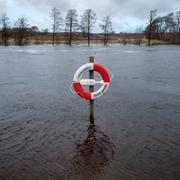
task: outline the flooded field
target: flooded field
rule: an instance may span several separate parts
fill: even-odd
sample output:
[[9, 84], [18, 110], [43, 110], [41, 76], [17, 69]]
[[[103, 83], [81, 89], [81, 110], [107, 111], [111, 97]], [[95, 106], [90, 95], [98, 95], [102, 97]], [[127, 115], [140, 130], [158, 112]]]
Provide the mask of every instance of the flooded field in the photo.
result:
[[[0, 180], [7, 180], [102, 180], [180, 180], [180, 46], [133, 46], [113, 45], [106, 47], [99, 45], [93, 45], [89, 48], [85, 45], [80, 45], [69, 47], [62, 45], [52, 47], [48, 46], [0, 47]], [[95, 126], [90, 125], [88, 121], [88, 102], [69, 91], [74, 73], [79, 66], [87, 62], [89, 56], [95, 56], [96, 62], [102, 64], [113, 72], [114, 77], [106, 94], [95, 101]]]

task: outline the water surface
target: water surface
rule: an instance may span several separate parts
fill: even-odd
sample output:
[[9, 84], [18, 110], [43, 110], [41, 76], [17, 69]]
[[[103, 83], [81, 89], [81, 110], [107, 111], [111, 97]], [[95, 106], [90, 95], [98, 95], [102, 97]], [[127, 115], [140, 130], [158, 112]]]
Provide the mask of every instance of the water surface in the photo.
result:
[[[133, 46], [113, 45], [106, 47], [99, 45], [94, 45], [90, 47], [83, 45], [68, 47], [64, 45], [52, 46], [48, 45], [44, 46], [0, 47], [0, 179], [54, 180], [58, 179], [83, 180], [101, 179], [106, 180], [115, 179], [132, 180], [180, 180], [180, 79], [180, 46]], [[74, 73], [79, 66], [87, 62], [89, 56], [95, 56], [96, 62], [104, 65], [113, 73], [114, 77], [107, 93], [95, 102], [95, 126], [90, 126], [88, 120], [88, 102], [71, 93], [69, 89]]]

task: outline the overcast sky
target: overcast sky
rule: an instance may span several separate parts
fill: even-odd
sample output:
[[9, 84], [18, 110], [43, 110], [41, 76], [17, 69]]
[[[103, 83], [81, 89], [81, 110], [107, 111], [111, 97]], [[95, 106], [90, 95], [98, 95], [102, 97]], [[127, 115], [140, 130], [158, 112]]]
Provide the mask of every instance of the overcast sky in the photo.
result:
[[[123, 32], [125, 31], [130, 32], [134, 32], [137, 28], [141, 26], [145, 26], [147, 21], [148, 16], [148, 12], [153, 9], [157, 9], [157, 15], [163, 15], [180, 10], [180, 0], [0, 0], [0, 14], [5, 12], [10, 18], [13, 23], [18, 17], [23, 16], [29, 19], [30, 25], [34, 25], [40, 27], [40, 29], [45, 28], [51, 28], [51, 23], [49, 15], [52, 7], [55, 7], [62, 11], [63, 15], [65, 16], [68, 9], [77, 9], [79, 17], [82, 15], [84, 10], [89, 8], [93, 9], [96, 13], [98, 18], [97, 27], [103, 17], [108, 15], [112, 17], [113, 29], [117, 32]], [[99, 28], [94, 28], [94, 32], [99, 30]]]

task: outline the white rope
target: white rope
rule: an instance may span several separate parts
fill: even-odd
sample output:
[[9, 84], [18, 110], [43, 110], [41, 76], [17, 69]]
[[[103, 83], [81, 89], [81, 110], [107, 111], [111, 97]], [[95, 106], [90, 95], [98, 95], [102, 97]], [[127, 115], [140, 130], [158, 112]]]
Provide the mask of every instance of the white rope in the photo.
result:
[[109, 70], [110, 74], [110, 79], [111, 81], [114, 77], [113, 73], [110, 71]]

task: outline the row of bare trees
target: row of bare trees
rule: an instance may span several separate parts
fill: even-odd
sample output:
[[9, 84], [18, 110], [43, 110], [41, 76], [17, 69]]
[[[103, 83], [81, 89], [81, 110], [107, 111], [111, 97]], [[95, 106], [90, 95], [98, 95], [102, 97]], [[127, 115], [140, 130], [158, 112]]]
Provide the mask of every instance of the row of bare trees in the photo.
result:
[[[97, 17], [95, 12], [91, 9], [86, 9], [80, 18], [80, 22], [78, 22], [78, 16], [77, 11], [76, 9], [72, 9], [68, 10], [66, 15], [64, 18], [62, 12], [58, 9], [54, 7], [51, 11], [50, 15], [52, 22], [52, 44], [54, 45], [56, 41], [56, 36], [59, 35], [59, 32], [64, 32], [65, 30], [66, 39], [66, 43], [70, 45], [71, 45], [76, 32], [80, 32], [83, 34], [83, 38], [87, 38], [87, 42], [89, 46], [90, 45], [92, 32], [94, 27], [96, 23]], [[21, 17], [14, 23], [15, 25], [12, 29], [10, 26], [10, 22], [9, 18], [6, 14], [2, 14], [0, 18], [1, 32], [1, 38], [4, 45], [8, 45], [8, 39], [10, 38], [14, 38], [15, 40], [15, 44], [19, 45], [23, 45], [24, 40], [30, 35], [31, 31], [38, 31], [38, 27], [34, 26], [31, 29], [29, 26], [28, 21], [25, 17]], [[108, 16], [103, 19], [101, 24], [99, 25], [102, 30], [103, 36], [103, 41], [105, 45], [108, 43], [109, 37], [112, 33], [112, 25], [111, 18]], [[48, 32], [47, 28], [44, 32]]]
[[2, 40], [4, 43], [4, 45], [7, 45], [8, 37], [9, 36], [8, 32], [10, 25], [9, 18], [5, 15], [7, 14], [3, 14], [1, 17], [0, 22], [2, 25], [2, 31], [1, 29], [2, 33], [1, 31], [2, 35]]
[[154, 39], [167, 41], [171, 43], [180, 43], [180, 11], [179, 11], [175, 13], [171, 13], [167, 15], [163, 16], [157, 16], [157, 12], [156, 10], [152, 10], [149, 14], [149, 21], [147, 26], [145, 30], [147, 38], [148, 38], [148, 45], [152, 44], [151, 43], [151, 39]]
[[[61, 11], [56, 8], [53, 8], [50, 15], [52, 20], [52, 30], [53, 28], [52, 43], [54, 46], [55, 42], [55, 33], [64, 28], [67, 35], [67, 44], [71, 45], [72, 44], [73, 36], [73, 32], [80, 31], [83, 33], [84, 37], [88, 36], [87, 37], [88, 46], [90, 43], [92, 31], [97, 19], [96, 13], [91, 9], [86, 9], [82, 16], [81, 15], [81, 19], [80, 23], [78, 23], [78, 19], [77, 10], [73, 9], [68, 10], [68, 11], [64, 19], [63, 19]], [[104, 35], [103, 42], [104, 40], [104, 44], [107, 44], [109, 39], [109, 37], [112, 32], [112, 22], [110, 17], [108, 16], [103, 19], [102, 24], [99, 25], [101, 28]]]
[[2, 16], [0, 18], [0, 24], [2, 25], [1, 32], [1, 38], [3, 42], [4, 45], [8, 45], [8, 41], [9, 37], [13, 36], [15, 39], [16, 44], [19, 45], [23, 45], [23, 41], [27, 33], [28, 29], [28, 20], [26, 18], [22, 17], [18, 19], [15, 23], [15, 27], [11, 29], [10, 26], [10, 22], [9, 18], [6, 14], [2, 14]]
[[[1, 27], [0, 31], [1, 37], [1, 41], [4, 45], [8, 45], [9, 39], [15, 39], [15, 44], [19, 45], [23, 45], [25, 40], [28, 40], [28, 37], [32, 36], [33, 34], [38, 33], [42, 35], [44, 33], [50, 35], [52, 34], [52, 44], [54, 45], [56, 41], [56, 38], [59, 38], [60, 34], [59, 32], [62, 32], [64, 38], [67, 44], [71, 45], [75, 37], [77, 36], [77, 32], [81, 32], [84, 37], [80, 40], [86, 39], [89, 46], [92, 39], [92, 33], [97, 21], [97, 17], [95, 12], [91, 9], [86, 9], [79, 19], [81, 20], [78, 23], [78, 15], [76, 9], [69, 9], [64, 17], [61, 11], [54, 7], [51, 11], [50, 15], [52, 22], [52, 33], [48, 33], [48, 30], [46, 29], [40, 32], [37, 26], [29, 27], [28, 21], [25, 17], [21, 17], [13, 24], [15, 24], [13, 28], [10, 27], [10, 18], [5, 14], [0, 15], [0, 23]], [[157, 16], [157, 10], [153, 10], [149, 12], [149, 20], [148, 24], [145, 29], [145, 33], [148, 40], [148, 45], [150, 45], [152, 39], [161, 40], [166, 41], [172, 43], [180, 43], [180, 11], [163, 16]], [[113, 31], [112, 28], [112, 22], [110, 17], [106, 16], [99, 25], [102, 31], [101, 36], [103, 35], [102, 39], [104, 44], [107, 44]], [[138, 32], [143, 33], [144, 32]]]

